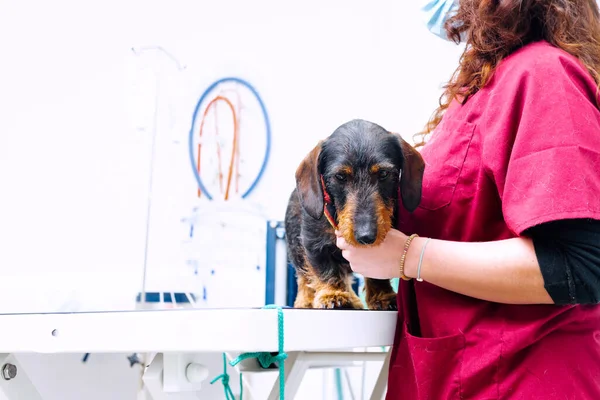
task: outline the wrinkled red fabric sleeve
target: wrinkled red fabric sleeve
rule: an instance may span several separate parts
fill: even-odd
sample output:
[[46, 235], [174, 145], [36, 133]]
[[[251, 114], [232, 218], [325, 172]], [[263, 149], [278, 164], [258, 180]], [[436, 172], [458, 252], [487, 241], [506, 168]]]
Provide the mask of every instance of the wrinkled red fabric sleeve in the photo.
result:
[[554, 55], [529, 61], [501, 73], [491, 107], [486, 112], [484, 157], [489, 174], [496, 183], [501, 201], [504, 218], [508, 226], [516, 235], [520, 235], [530, 227], [546, 222], [564, 219], [581, 218], [600, 219], [600, 113], [596, 105], [596, 84], [583, 66], [576, 60], [567, 55]]

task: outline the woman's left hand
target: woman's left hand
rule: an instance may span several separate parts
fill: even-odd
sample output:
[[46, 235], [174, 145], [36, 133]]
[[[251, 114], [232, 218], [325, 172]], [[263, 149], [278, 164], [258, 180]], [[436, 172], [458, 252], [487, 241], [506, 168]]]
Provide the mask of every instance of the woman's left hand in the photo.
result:
[[337, 247], [341, 249], [343, 257], [349, 262], [353, 271], [367, 278], [384, 279], [399, 278], [399, 267], [400, 259], [407, 236], [401, 232], [395, 229], [391, 229], [384, 240], [380, 245], [372, 247], [356, 247], [349, 245], [337, 230], [336, 233], [337, 239], [336, 243]]

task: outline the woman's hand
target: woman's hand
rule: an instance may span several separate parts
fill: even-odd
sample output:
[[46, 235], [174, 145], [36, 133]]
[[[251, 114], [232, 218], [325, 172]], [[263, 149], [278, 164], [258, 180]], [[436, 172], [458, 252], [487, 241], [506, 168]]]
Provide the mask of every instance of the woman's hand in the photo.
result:
[[336, 244], [342, 251], [342, 255], [350, 264], [353, 271], [362, 275], [367, 278], [384, 279], [399, 278], [399, 273], [400, 259], [407, 236], [398, 230], [392, 229], [386, 236], [384, 240], [379, 246], [371, 247], [356, 247], [349, 245], [337, 230], [336, 232], [337, 240]]

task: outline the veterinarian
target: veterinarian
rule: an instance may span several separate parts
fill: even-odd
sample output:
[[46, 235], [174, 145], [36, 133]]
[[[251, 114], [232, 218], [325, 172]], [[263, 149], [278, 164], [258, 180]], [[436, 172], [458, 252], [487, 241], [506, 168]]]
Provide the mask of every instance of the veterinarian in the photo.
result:
[[[600, 119], [598, 87], [600, 79], [600, 18], [596, 0], [462, 0], [446, 23], [449, 40], [466, 39], [466, 49], [458, 67], [458, 74], [448, 83], [441, 104], [420, 139], [428, 138], [420, 153], [425, 161], [421, 205], [411, 214], [401, 208], [399, 230], [393, 230], [380, 246], [364, 249], [352, 248], [339, 236], [337, 243], [355, 272], [371, 278], [401, 278], [398, 297], [399, 317], [389, 370], [388, 399], [557, 399], [600, 400], [600, 246]], [[452, 1], [435, 1], [438, 8], [450, 12]], [[447, 18], [438, 12], [436, 19]]]

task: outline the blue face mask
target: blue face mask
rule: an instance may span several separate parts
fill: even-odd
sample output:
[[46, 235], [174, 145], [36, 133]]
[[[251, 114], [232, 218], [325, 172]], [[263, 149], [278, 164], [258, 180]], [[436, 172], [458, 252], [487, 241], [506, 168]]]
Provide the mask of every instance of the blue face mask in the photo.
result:
[[[450, 40], [448, 37], [444, 27], [445, 22], [458, 10], [459, 4], [459, 0], [420, 0], [424, 2], [423, 6], [421, 7], [421, 11], [424, 15], [425, 23], [430, 32], [445, 40]], [[462, 37], [461, 40], [465, 40]]]

